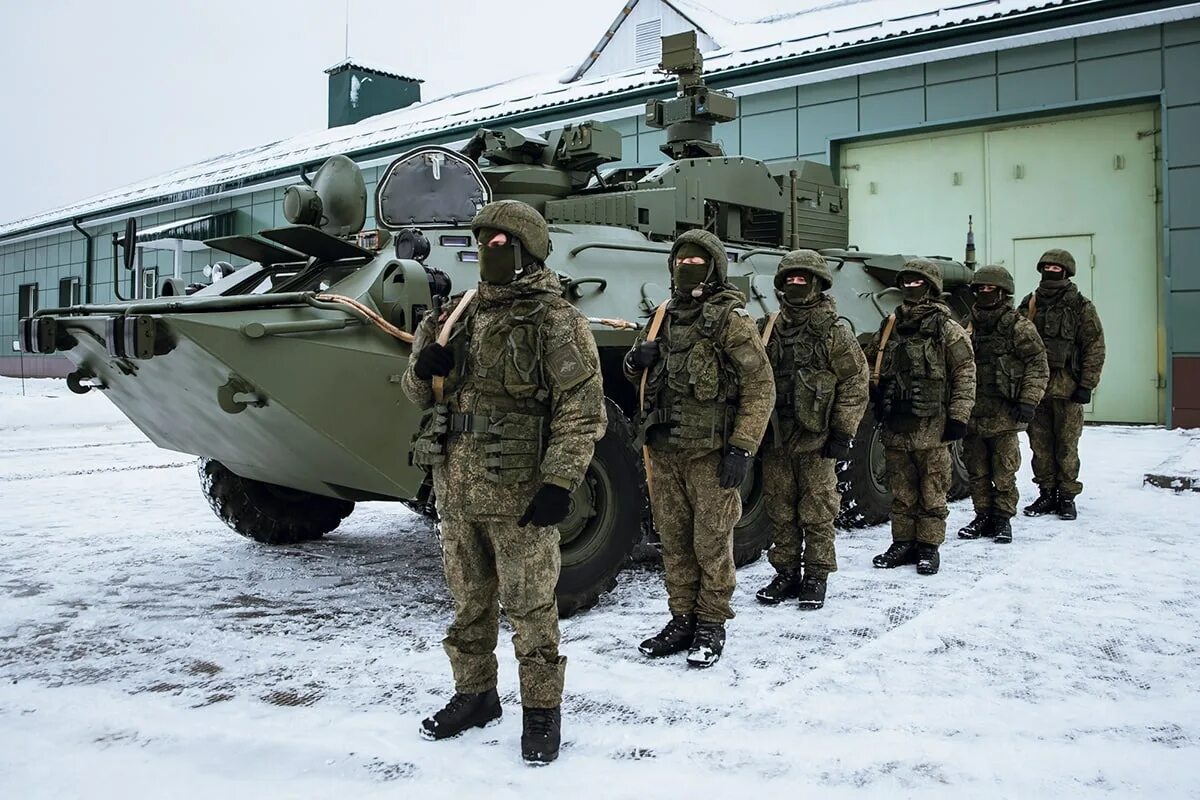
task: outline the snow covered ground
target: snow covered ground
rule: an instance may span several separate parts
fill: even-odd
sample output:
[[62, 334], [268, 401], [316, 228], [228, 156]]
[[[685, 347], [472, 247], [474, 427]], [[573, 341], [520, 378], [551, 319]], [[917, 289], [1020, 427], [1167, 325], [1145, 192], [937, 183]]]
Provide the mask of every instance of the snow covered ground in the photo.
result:
[[[503, 724], [437, 744], [416, 736], [418, 721], [448, 696], [448, 668], [438, 642], [449, 615], [436, 538], [426, 525], [396, 504], [362, 504], [334, 536], [306, 546], [272, 550], [239, 538], [214, 518], [201, 494], [192, 457], [156, 449], [98, 393], [72, 397], [61, 383], [0, 381], [0, 798], [208, 798], [556, 797], [1200, 797], [1200, 523], [1200, 495], [1142, 487], [1142, 474], [1185, 445], [1185, 434], [1157, 429], [1088, 428], [1083, 440], [1085, 490], [1077, 523], [1018, 518], [1013, 545], [949, 540], [938, 577], [872, 569], [868, 560], [888, 542], [886, 527], [844, 534], [825, 611], [757, 607], [752, 594], [771, 574], [765, 559], [741, 571], [726, 659], [708, 673], [687, 672], [681, 658], [647, 663], [633, 645], [665, 620], [664, 592], [657, 572], [629, 571], [596, 609], [563, 623], [563, 651], [569, 658], [562, 759], [544, 770], [527, 769], [519, 760], [520, 708], [507, 633], [500, 648]], [[952, 506], [951, 532], [969, 519], [969, 503]]]

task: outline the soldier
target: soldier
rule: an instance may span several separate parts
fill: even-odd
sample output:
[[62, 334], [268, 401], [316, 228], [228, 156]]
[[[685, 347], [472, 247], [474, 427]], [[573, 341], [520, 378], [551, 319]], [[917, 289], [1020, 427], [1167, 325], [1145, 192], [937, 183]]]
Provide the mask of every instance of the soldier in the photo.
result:
[[1027, 517], [1055, 513], [1063, 520], [1076, 520], [1077, 511], [1074, 499], [1083, 489], [1078, 477], [1080, 466], [1078, 444], [1083, 424], [1083, 406], [1091, 402], [1093, 391], [1099, 382], [1105, 357], [1105, 343], [1100, 319], [1094, 305], [1070, 279], [1076, 274], [1076, 261], [1067, 250], [1052, 249], [1041, 255], [1037, 267], [1042, 279], [1037, 289], [1022, 300], [1019, 311], [1035, 324], [1044, 342], [1050, 371], [1049, 383], [1029, 428], [1034, 480], [1040, 490], [1039, 497], [1023, 510]]
[[786, 599], [798, 598], [801, 609], [823, 608], [828, 574], [836, 570], [834, 519], [840, 507], [836, 470], [837, 461], [847, 459], [868, 399], [868, 368], [862, 349], [848, 327], [839, 321], [835, 299], [825, 292], [832, 286], [832, 276], [824, 258], [813, 250], [795, 250], [781, 260], [774, 280], [781, 311], [761, 322], [762, 335], [775, 376], [776, 406], [763, 458], [764, 497], [773, 529], [773, 545], [768, 558], [778, 573], [755, 597], [764, 604], [775, 605]]
[[655, 337], [644, 331], [623, 361], [627, 379], [645, 387], [640, 427], [647, 442], [651, 500], [656, 527], [661, 539], [669, 606], [672, 618], [660, 633], [640, 643], [640, 652], [654, 659], [689, 649], [688, 665], [708, 668], [720, 658], [725, 640], [724, 622], [734, 616], [730, 603], [735, 584], [732, 529], [741, 516], [740, 487], [748, 473], [775, 403], [772, 374], [754, 322], [744, 308], [745, 297], [727, 282], [727, 256], [722, 242], [712, 232], [688, 230], [675, 241], [667, 262], [672, 276], [672, 298], [656, 312]]
[[975, 399], [975, 368], [969, 337], [951, 317], [949, 308], [941, 301], [942, 281], [939, 264], [926, 258], [906, 261], [896, 280], [904, 298], [902, 304], [883, 324], [866, 350], [867, 363], [873, 364], [872, 378], [876, 417], [883, 425], [882, 441], [885, 448], [887, 477], [894, 496], [892, 506], [892, 546], [872, 560], [876, 568], [891, 568], [915, 562], [920, 575], [936, 574], [940, 568], [939, 545], [944, 541], [948, 491], [953, 473], [947, 444], [963, 438]]
[[457, 298], [439, 316], [427, 315], [420, 324], [402, 386], [411, 401], [428, 411], [414, 449], [414, 463], [431, 466], [439, 513], [446, 580], [456, 607], [443, 644], [453, 670], [456, 692], [445, 707], [422, 722], [422, 735], [438, 741], [500, 718], [495, 651], [501, 604], [513, 627], [523, 711], [522, 755], [532, 765], [555, 760], [559, 751], [565, 658], [560, 656], [555, 588], [560, 570], [559, 533], [555, 527], [569, 512], [571, 492], [579, 485], [606, 423], [597, 349], [586, 319], [563, 298], [557, 274], [543, 266], [551, 248], [546, 221], [531, 207], [515, 200], [488, 203], [473, 220], [472, 229], [479, 244], [480, 283], [475, 296]]
[[1011, 518], [1015, 515], [1019, 496], [1015, 480], [1021, 457], [1018, 434], [1033, 418], [1049, 378], [1045, 349], [1034, 325], [1019, 315], [1012, 305], [1014, 282], [1010, 273], [1001, 266], [984, 266], [976, 271], [972, 281], [974, 303], [970, 328], [976, 364], [976, 400], [962, 450], [969, 474], [975, 518], [957, 533], [961, 539], [992, 537], [999, 543], [1012, 542]]

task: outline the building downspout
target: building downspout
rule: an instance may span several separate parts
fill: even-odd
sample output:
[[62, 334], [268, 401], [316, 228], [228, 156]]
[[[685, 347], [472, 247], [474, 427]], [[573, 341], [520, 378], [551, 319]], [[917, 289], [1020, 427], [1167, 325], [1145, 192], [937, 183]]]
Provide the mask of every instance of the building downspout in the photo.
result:
[[81, 218], [75, 218], [71, 223], [73, 228], [85, 238], [85, 262], [84, 285], [84, 302], [89, 303], [93, 303], [93, 277], [94, 249], [93, 236], [89, 234], [80, 226]]

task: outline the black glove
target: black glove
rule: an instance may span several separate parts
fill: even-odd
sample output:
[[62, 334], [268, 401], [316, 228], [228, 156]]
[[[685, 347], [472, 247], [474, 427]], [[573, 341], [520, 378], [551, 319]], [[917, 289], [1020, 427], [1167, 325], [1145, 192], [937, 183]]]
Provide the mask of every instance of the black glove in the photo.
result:
[[660, 346], [658, 341], [645, 341], [635, 346], [630, 352], [630, 362], [635, 368], [643, 370], [652, 366], [660, 358]]
[[434, 376], [447, 376], [454, 365], [454, 358], [452, 352], [437, 342], [431, 342], [424, 346], [418, 355], [413, 370], [416, 377], [422, 380], [429, 380]]
[[967, 427], [966, 423], [951, 419], [946, 423], [942, 437], [942, 441], [949, 442], [961, 440], [965, 436]]
[[730, 445], [722, 457], [718, 470], [719, 486], [724, 489], [739, 487], [747, 475], [750, 467], [751, 459], [751, 453], [736, 446]]
[[1081, 386], [1075, 389], [1071, 396], [1070, 400], [1075, 403], [1085, 405], [1091, 402], [1092, 398], [1092, 390]]
[[850, 435], [836, 431], [831, 431], [822, 448], [821, 453], [822, 457], [836, 459], [840, 461], [849, 459], [853, 439]]
[[1028, 423], [1032, 421], [1036, 412], [1036, 406], [1031, 404], [1023, 403], [1019, 403], [1011, 410], [1011, 416], [1014, 421], [1018, 423]]
[[554, 525], [565, 519], [570, 509], [571, 492], [555, 484], [543, 484], [532, 499], [529, 505], [518, 521], [518, 527], [524, 527], [531, 523], [536, 526], [541, 527]]

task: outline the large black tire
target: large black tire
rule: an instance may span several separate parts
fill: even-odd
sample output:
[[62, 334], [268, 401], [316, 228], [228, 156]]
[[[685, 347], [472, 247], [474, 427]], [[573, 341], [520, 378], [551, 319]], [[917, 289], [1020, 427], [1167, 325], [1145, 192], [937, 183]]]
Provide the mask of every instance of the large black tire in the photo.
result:
[[202, 458], [198, 465], [204, 493], [215, 514], [232, 530], [258, 542], [270, 545], [288, 545], [319, 538], [337, 528], [343, 519], [354, 510], [353, 502], [274, 485], [238, 476], [216, 460]]
[[838, 488], [842, 495], [841, 506], [837, 521], [840, 528], [858, 528], [876, 525], [888, 521], [890, 514], [892, 495], [886, 480], [884, 450], [880, 435], [881, 429], [869, 409], [861, 423], [854, 440], [849, 460], [839, 462], [837, 466]]
[[772, 532], [762, 485], [762, 469], [760, 460], [755, 458], [752, 469], [741, 489], [743, 508], [743, 514], [734, 529], [734, 556], [735, 566], [740, 568], [758, 560], [764, 550], [770, 546], [772, 541]]
[[605, 435], [596, 445], [594, 455], [581, 485], [574, 493], [571, 513], [560, 525], [562, 567], [556, 591], [560, 616], [567, 617], [593, 606], [601, 595], [615, 586], [616, 578], [641, 538], [646, 511], [645, 479], [640, 454], [635, 447], [632, 426], [617, 404], [606, 398], [608, 423]]

